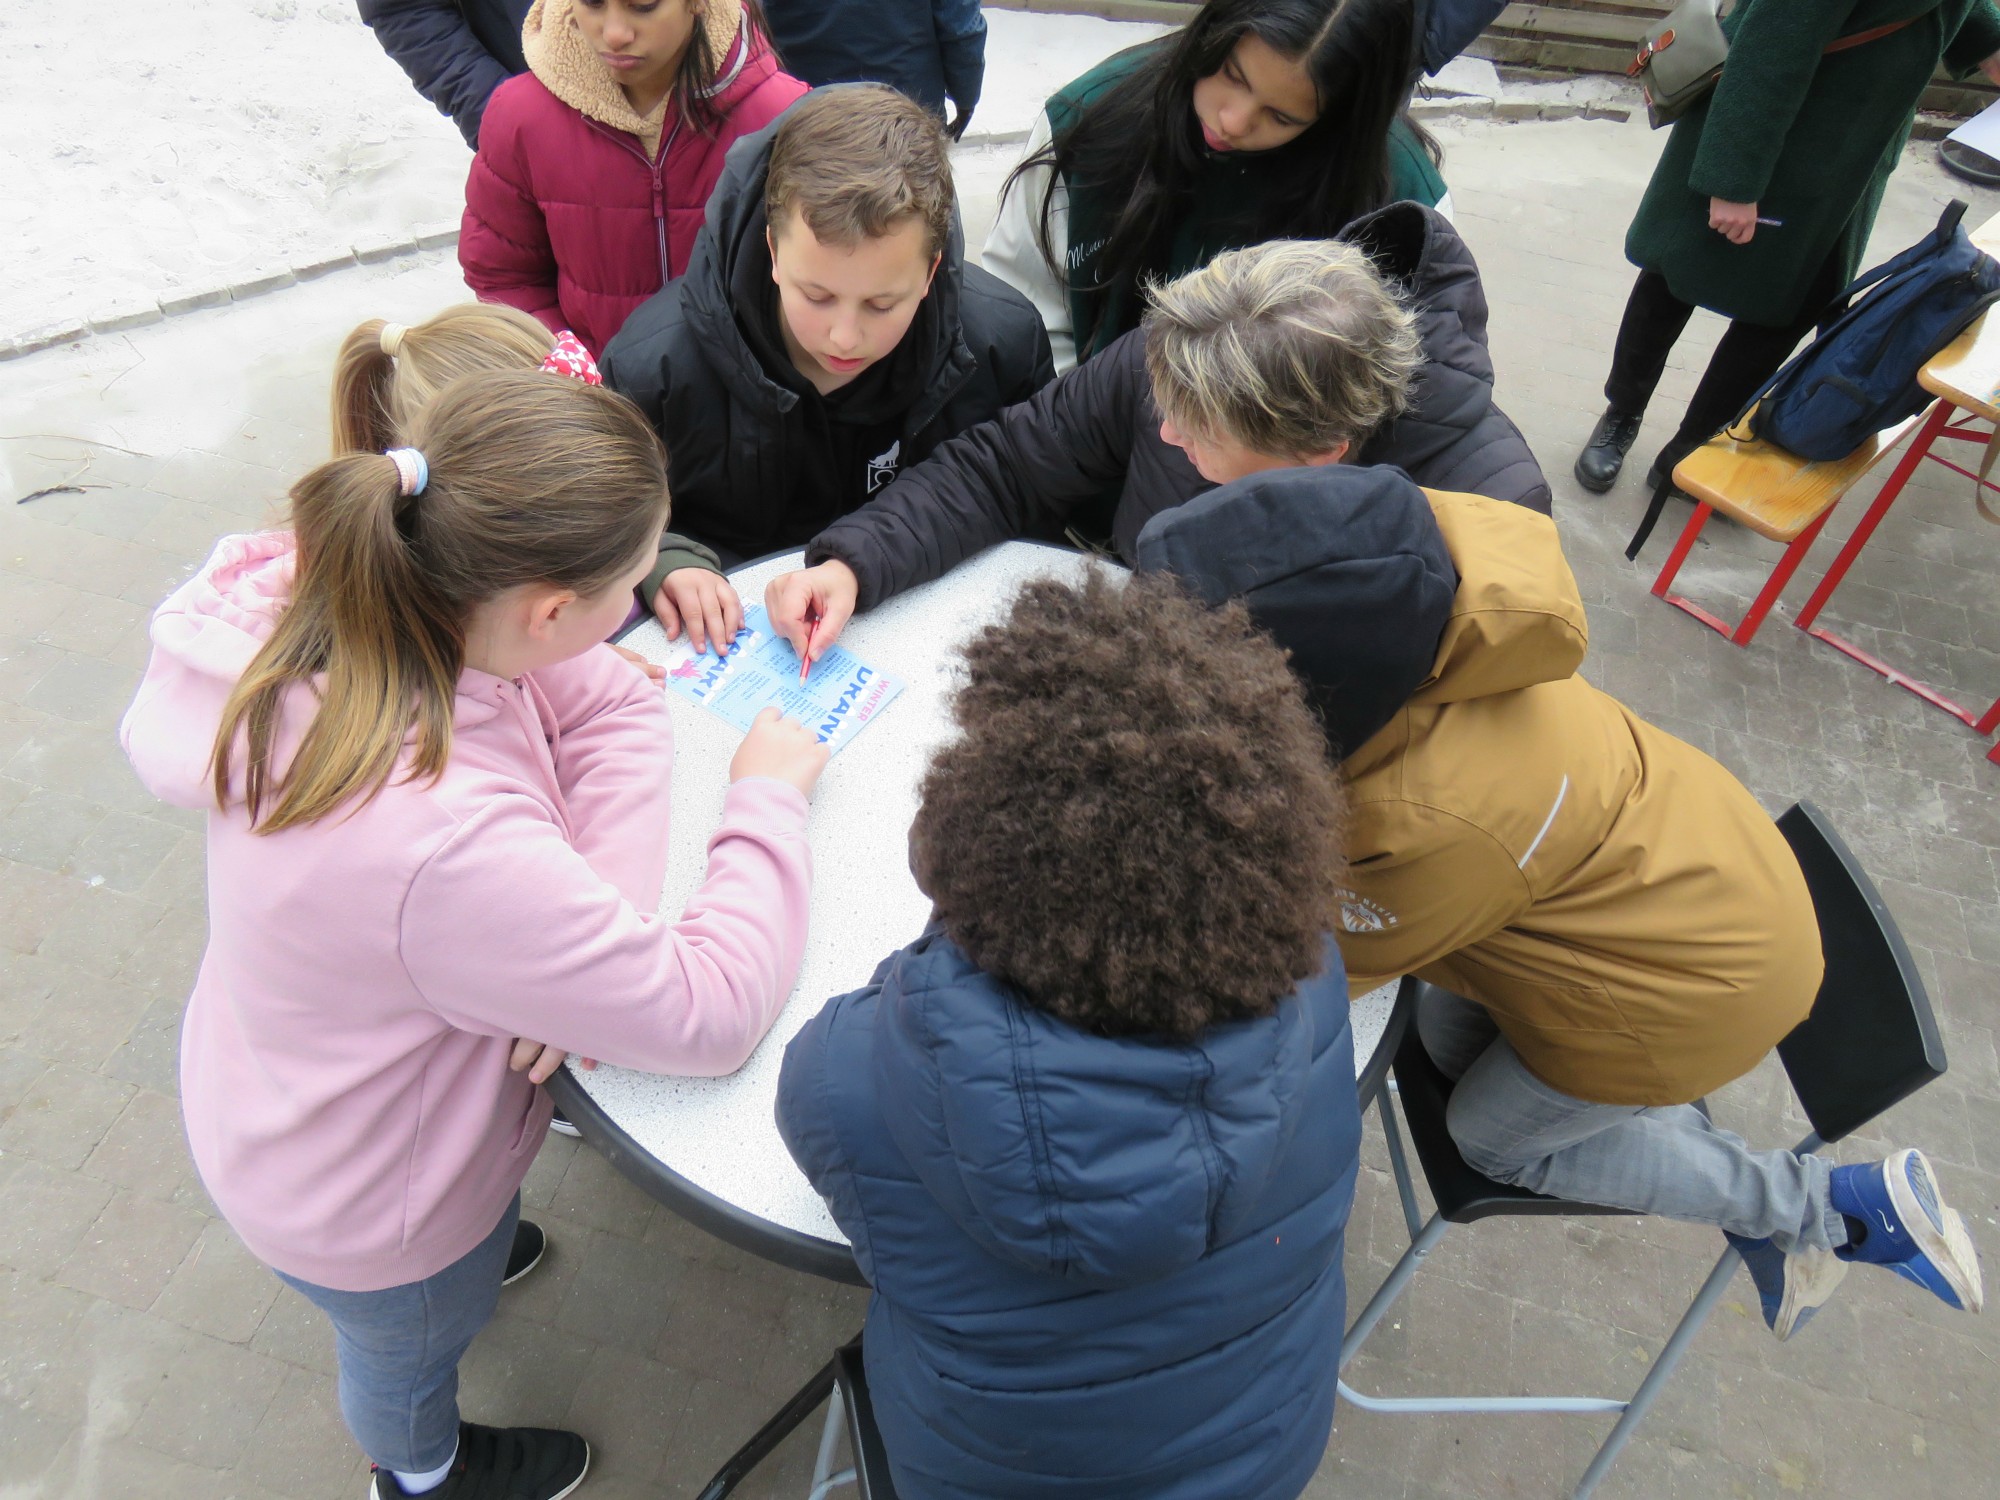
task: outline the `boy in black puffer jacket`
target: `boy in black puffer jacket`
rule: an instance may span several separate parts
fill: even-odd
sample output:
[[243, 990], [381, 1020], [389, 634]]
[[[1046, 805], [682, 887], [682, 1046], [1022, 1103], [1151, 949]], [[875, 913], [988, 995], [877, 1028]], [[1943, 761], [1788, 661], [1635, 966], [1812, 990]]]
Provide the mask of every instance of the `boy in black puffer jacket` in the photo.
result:
[[672, 537], [644, 592], [671, 635], [684, 622], [695, 645], [734, 634], [736, 599], [715, 569], [805, 543], [953, 435], [1032, 395], [1053, 375], [1047, 335], [1030, 303], [964, 258], [946, 139], [936, 116], [883, 84], [851, 84], [815, 90], [769, 128], [732, 146], [686, 274], [634, 312], [604, 352], [606, 384], [633, 400], [661, 432], [669, 454], [674, 532], [703, 545], [690, 551]]
[[1329, 1439], [1345, 1307], [1342, 1247], [1358, 1166], [1360, 1126], [1343, 970], [1334, 942], [1345, 805], [1319, 730], [1284, 659], [1236, 605], [1205, 612], [1168, 579], [1032, 584], [969, 648], [955, 715], [962, 734], [932, 761], [911, 835], [913, 873], [936, 905], [933, 928], [882, 964], [868, 987], [829, 1002], [787, 1047], [776, 1106], [780, 1133], [849, 1239], [872, 1289], [863, 1349], [870, 1391], [898, 1493], [942, 1500], [1294, 1500], [1316, 1470]]

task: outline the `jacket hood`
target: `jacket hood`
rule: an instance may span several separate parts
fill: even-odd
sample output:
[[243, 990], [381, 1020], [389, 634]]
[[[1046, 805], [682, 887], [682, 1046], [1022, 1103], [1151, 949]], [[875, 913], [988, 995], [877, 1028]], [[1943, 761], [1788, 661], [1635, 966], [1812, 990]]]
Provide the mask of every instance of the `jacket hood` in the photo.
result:
[[141, 781], [160, 800], [183, 807], [213, 806], [210, 760], [224, 705], [242, 674], [273, 631], [290, 597], [296, 554], [289, 532], [225, 536], [202, 569], [155, 610], [150, 629], [154, 654], [136, 696], [121, 724], [120, 739]]
[[[183, 807], [208, 808], [215, 806], [210, 764], [224, 708], [239, 679], [272, 633], [289, 602], [296, 566], [296, 545], [289, 531], [225, 536], [206, 563], [155, 611], [150, 628], [152, 655], [133, 702], [121, 722], [120, 740], [142, 783], [160, 800]], [[497, 715], [502, 680], [470, 668], [461, 675], [454, 703], [454, 730], [466, 730]], [[288, 696], [274, 742], [274, 759], [282, 764], [296, 748], [316, 704], [303, 686]]]
[[997, 1256], [1092, 1287], [1150, 1281], [1186, 1266], [1239, 1232], [1241, 1216], [1254, 1209], [1297, 1125], [1315, 1049], [1316, 1002], [1330, 985], [1344, 1005], [1344, 975], [1330, 939], [1326, 969], [1264, 1020], [1221, 1026], [1187, 1045], [1090, 1036], [1024, 1003], [1015, 991], [975, 967], [941, 932], [934, 930], [885, 965], [873, 1083], [889, 1132], [932, 1196], [968, 1234]]
[[[765, 194], [772, 145], [783, 115], [765, 128], [734, 143], [707, 206], [704, 225], [679, 288], [683, 314], [707, 351], [712, 366], [737, 399], [749, 405], [789, 412], [801, 398], [802, 390], [770, 376], [763, 360], [789, 371], [789, 355], [784, 351], [766, 231]], [[962, 332], [964, 237], [956, 207], [942, 257], [928, 294], [898, 348], [855, 381], [854, 396], [840, 402], [844, 420], [875, 421], [908, 411], [905, 431], [914, 431], [929, 423], [976, 366]]]
[[1545, 513], [1552, 507], [1548, 484], [1523, 436], [1493, 401], [1494, 370], [1488, 343], [1488, 305], [1474, 256], [1448, 220], [1435, 210], [1413, 202], [1399, 202], [1352, 221], [1338, 237], [1362, 250], [1414, 315], [1425, 360], [1412, 381], [1406, 412], [1369, 437], [1357, 459], [1362, 464], [1394, 463], [1440, 489], [1473, 492], [1508, 499]]
[[1539, 683], [1567, 679], [1580, 668], [1589, 644], [1584, 606], [1552, 520], [1521, 507], [1476, 496], [1431, 493], [1433, 512], [1460, 579], [1431, 670], [1412, 698], [1418, 705], [1436, 705], [1496, 695]]
[[1189, 582], [1206, 603], [1242, 597], [1257, 623], [1287, 649], [1338, 755], [1344, 756], [1378, 732], [1429, 678], [1452, 608], [1459, 577], [1425, 493], [1399, 469], [1338, 466], [1271, 471], [1223, 486], [1153, 518], [1139, 535], [1136, 552], [1140, 569], [1171, 571]]
[[[535, 0], [522, 25], [522, 51], [530, 70], [550, 93], [588, 118], [625, 133], [643, 137], [658, 136], [672, 97], [664, 98], [650, 116], [642, 116], [633, 109], [578, 28], [574, 16], [575, 0]], [[742, 28], [741, 0], [707, 0], [701, 21], [713, 54], [726, 59], [711, 93], [727, 89], [746, 62], [747, 50], [735, 46]]]

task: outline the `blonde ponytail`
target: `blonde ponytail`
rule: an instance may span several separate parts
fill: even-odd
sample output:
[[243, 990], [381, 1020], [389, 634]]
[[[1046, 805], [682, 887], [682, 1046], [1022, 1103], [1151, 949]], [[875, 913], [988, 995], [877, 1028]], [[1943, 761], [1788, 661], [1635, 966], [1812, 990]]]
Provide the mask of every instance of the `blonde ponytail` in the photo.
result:
[[554, 347], [554, 335], [531, 315], [500, 304], [467, 303], [451, 306], [422, 323], [407, 326], [373, 318], [361, 324], [346, 337], [337, 358], [331, 401], [333, 453], [380, 452], [405, 441], [416, 415], [452, 381], [481, 371], [537, 369]]
[[[465, 665], [465, 631], [474, 608], [516, 587], [544, 583], [588, 598], [607, 589], [660, 534], [667, 515], [665, 456], [654, 433], [632, 404], [606, 390], [525, 370], [472, 375], [451, 384], [420, 414], [409, 437], [428, 462], [429, 482], [410, 495], [395, 460], [381, 454], [347, 454], [318, 467], [291, 490], [297, 562], [290, 607], [237, 684], [223, 712], [211, 761], [217, 805], [229, 804], [240, 738], [243, 797], [252, 825], [262, 834], [317, 821], [356, 798], [371, 798], [394, 774], [409, 742], [407, 777], [424, 781], [442, 774], [450, 754], [456, 685]], [[310, 724], [286, 767], [274, 762], [280, 717], [295, 688], [317, 683], [317, 704]]]

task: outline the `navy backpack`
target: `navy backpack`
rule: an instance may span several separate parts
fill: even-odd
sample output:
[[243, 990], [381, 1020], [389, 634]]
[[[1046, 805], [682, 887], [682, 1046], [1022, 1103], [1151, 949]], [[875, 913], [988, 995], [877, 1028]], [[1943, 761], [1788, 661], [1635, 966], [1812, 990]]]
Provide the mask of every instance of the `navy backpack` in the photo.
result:
[[1731, 436], [1760, 438], [1809, 461], [1834, 461], [1845, 457], [1873, 434], [1922, 411], [1933, 398], [1917, 384], [1920, 369], [2000, 297], [2000, 263], [1974, 246], [1959, 225], [1968, 205], [1955, 199], [1945, 210], [1932, 234], [1851, 283], [1840, 299], [1860, 298], [1772, 377], [1731, 424]]

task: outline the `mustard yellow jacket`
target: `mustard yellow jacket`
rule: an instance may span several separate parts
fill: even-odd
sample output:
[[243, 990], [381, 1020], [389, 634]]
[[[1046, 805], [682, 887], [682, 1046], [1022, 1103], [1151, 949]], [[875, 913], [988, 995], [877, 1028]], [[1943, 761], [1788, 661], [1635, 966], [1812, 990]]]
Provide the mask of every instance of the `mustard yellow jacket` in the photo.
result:
[[1549, 1086], [1588, 1101], [1644, 1105], [1687, 1103], [1746, 1072], [1808, 1013], [1824, 967], [1814, 913], [1797, 863], [1769, 817], [1731, 774], [1709, 757], [1645, 722], [1576, 675], [1588, 645], [1584, 611], [1551, 520], [1521, 507], [1467, 495], [1427, 493], [1461, 579], [1431, 676], [1396, 716], [1346, 760], [1353, 814], [1342, 948], [1354, 994], [1410, 972], [1484, 1005], [1529, 1068]]

